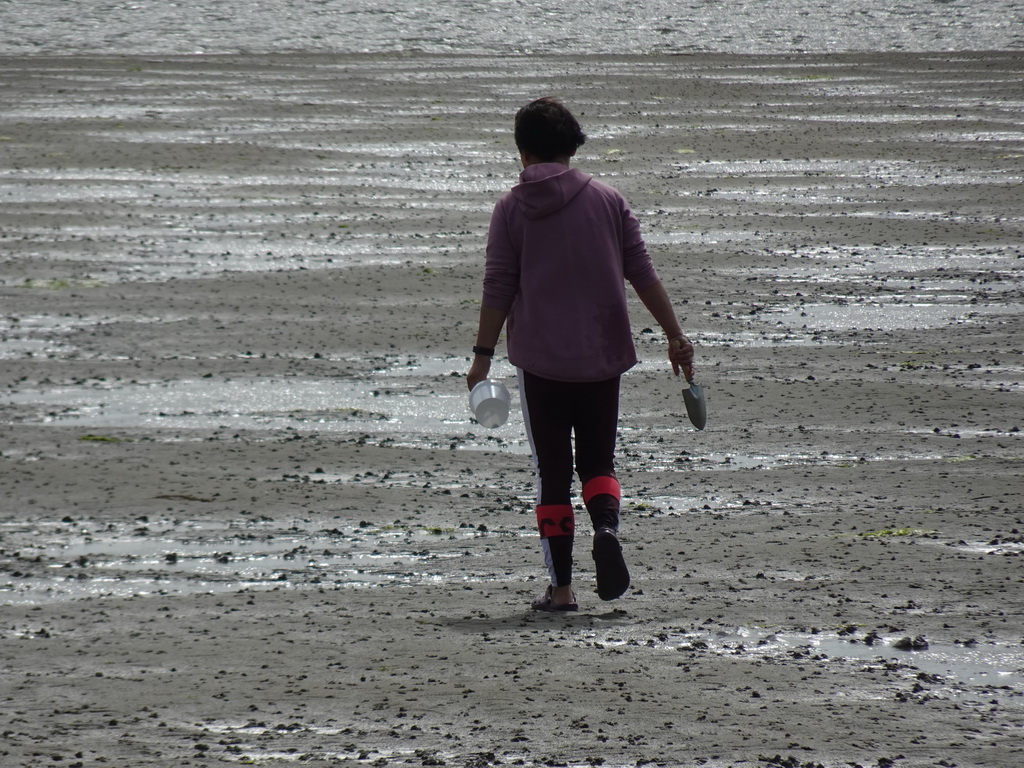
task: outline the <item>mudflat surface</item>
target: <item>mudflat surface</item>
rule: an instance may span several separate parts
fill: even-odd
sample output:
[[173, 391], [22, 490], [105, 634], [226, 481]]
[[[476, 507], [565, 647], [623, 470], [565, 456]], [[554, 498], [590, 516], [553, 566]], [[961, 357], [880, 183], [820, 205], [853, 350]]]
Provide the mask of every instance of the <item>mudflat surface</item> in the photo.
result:
[[[0, 59], [0, 368], [0, 711], [3, 766], [365, 765], [980, 766], [1015, 768], [1024, 760], [1024, 622], [1021, 397], [1024, 137], [1017, 54], [964, 53], [890, 56], [698, 56], [623, 58], [316, 56]], [[590, 136], [575, 165], [618, 187], [631, 201], [697, 353], [710, 411], [707, 431], [693, 431], [651, 320], [633, 305], [640, 364], [624, 379], [619, 457], [624, 496], [622, 537], [635, 584], [618, 602], [596, 599], [586, 537], [576, 544], [580, 614], [554, 617], [527, 610], [544, 583], [532, 516], [533, 472], [518, 416], [496, 431], [472, 423], [464, 391], [490, 206], [517, 178], [510, 117], [523, 101], [551, 92], [576, 108]]]

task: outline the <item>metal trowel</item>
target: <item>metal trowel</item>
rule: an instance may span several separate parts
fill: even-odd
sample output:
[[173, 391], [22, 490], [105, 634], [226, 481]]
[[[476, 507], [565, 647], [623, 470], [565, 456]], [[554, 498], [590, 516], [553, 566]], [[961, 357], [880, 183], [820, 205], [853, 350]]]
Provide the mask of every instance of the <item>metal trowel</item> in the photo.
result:
[[702, 386], [698, 384], [692, 379], [687, 379], [688, 389], [683, 389], [683, 395], [688, 418], [697, 430], [702, 430], [706, 427], [707, 416], [706, 403]]

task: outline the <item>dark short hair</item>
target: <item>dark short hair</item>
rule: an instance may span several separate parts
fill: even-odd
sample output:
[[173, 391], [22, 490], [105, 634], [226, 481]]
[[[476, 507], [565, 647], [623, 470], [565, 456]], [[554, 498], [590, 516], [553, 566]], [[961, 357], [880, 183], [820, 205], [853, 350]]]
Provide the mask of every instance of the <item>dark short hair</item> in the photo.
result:
[[514, 135], [517, 147], [543, 162], [549, 162], [563, 156], [572, 156], [578, 148], [586, 142], [586, 136], [574, 115], [555, 98], [545, 97], [536, 100], [522, 107], [516, 115]]

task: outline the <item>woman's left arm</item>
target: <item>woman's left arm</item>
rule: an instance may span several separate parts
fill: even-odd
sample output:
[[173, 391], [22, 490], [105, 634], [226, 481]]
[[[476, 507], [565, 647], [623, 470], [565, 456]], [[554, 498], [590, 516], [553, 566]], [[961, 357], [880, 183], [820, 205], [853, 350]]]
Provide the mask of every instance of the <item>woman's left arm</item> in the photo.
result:
[[[506, 319], [507, 311], [481, 306], [478, 331], [476, 342], [477, 348], [493, 350], [497, 344], [501, 331]], [[487, 378], [489, 373], [492, 355], [476, 353], [467, 376], [467, 385], [471, 391], [478, 382]]]

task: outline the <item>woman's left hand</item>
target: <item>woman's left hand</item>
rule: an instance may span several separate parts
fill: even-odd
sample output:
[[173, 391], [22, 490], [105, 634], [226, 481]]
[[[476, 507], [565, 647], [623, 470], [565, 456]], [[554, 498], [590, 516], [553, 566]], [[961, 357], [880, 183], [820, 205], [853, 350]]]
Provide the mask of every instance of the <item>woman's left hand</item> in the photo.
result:
[[476, 355], [467, 374], [467, 384], [469, 389], [472, 390], [476, 384], [488, 378], [491, 362], [491, 358], [483, 355]]

